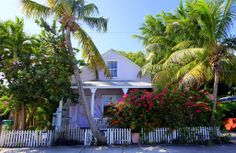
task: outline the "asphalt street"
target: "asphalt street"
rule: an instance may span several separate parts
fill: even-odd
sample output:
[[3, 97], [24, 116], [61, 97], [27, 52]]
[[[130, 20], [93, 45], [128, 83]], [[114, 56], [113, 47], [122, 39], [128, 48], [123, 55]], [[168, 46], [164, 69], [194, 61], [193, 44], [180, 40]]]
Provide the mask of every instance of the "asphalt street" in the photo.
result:
[[226, 145], [205, 146], [201, 145], [163, 145], [143, 146], [134, 145], [128, 146], [112, 146], [94, 147], [74, 146], [69, 147], [69, 146], [52, 147], [42, 148], [0, 148], [0, 152], [3, 153], [236, 153], [236, 144], [228, 144]]

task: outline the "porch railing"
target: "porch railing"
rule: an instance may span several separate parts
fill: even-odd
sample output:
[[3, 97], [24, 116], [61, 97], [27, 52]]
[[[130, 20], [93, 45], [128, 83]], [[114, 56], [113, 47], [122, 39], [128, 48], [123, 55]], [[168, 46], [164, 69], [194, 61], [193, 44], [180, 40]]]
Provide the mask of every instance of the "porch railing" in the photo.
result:
[[109, 126], [108, 118], [94, 118], [96, 124], [99, 128], [101, 130], [105, 130], [110, 127]]

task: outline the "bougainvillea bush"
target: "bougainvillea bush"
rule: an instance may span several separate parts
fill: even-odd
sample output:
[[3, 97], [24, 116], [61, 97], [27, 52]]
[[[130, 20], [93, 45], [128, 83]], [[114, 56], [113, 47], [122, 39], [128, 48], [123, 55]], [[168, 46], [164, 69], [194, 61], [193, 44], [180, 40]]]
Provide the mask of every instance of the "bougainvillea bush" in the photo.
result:
[[172, 128], [188, 126], [206, 126], [210, 124], [210, 119], [212, 102], [209, 97], [207, 92], [199, 91], [191, 91], [185, 92], [178, 90], [171, 90], [165, 89], [161, 92], [157, 93], [144, 90], [131, 89], [128, 94], [123, 96], [122, 102], [110, 103], [107, 108], [105, 113], [110, 119], [111, 125], [115, 127], [126, 127], [130, 128], [135, 131], [139, 132], [142, 128], [145, 130], [151, 130], [157, 127], [168, 127]]

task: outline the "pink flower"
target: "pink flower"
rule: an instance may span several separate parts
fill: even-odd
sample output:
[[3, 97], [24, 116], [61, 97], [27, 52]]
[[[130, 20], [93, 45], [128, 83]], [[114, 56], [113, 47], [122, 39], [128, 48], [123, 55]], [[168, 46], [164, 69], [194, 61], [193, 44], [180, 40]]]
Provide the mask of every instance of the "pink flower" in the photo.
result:
[[145, 96], [141, 96], [140, 100], [143, 101], [145, 98]]
[[168, 93], [168, 89], [166, 88], [164, 88], [162, 92], [164, 95]]
[[205, 91], [204, 94], [207, 95], [210, 93], [207, 91]]
[[128, 94], [124, 94], [123, 97], [123, 98], [127, 98], [128, 96]]
[[159, 97], [160, 96], [155, 96], [154, 98], [156, 101]]
[[203, 112], [199, 109], [195, 111], [197, 112], [195, 113], [199, 113]]
[[148, 97], [150, 99], [152, 97], [152, 93], [148, 92], [146, 92], [147, 99]]
[[215, 96], [211, 95], [210, 94], [210, 99], [213, 100], [215, 99]]
[[188, 101], [188, 103], [187, 101], [185, 105], [189, 107], [193, 106], [193, 103], [190, 101]]

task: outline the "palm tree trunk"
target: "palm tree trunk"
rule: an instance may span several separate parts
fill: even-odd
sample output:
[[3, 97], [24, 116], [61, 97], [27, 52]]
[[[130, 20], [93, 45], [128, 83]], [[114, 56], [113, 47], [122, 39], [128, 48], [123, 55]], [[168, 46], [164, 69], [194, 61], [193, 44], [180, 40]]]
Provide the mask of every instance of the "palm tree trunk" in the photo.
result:
[[[214, 140], [215, 139], [217, 135], [216, 134], [216, 124], [215, 113], [217, 102], [218, 89], [218, 85], [220, 80], [220, 60], [216, 60], [214, 68], [213, 67], [214, 73], [214, 80], [213, 95], [213, 105], [211, 117], [211, 125], [213, 129], [212, 134], [212, 140]], [[218, 57], [217, 59], [219, 59]]]
[[219, 71], [216, 70], [214, 76], [214, 81], [213, 96], [213, 106], [212, 110], [211, 123], [214, 127], [215, 124], [215, 113], [217, 101], [218, 87], [219, 82], [220, 78], [220, 74]]
[[[106, 144], [106, 139], [104, 135], [100, 133], [99, 129], [98, 128], [95, 123], [94, 119], [91, 114], [90, 108], [88, 102], [86, 100], [82, 83], [80, 76], [79, 68], [78, 68], [77, 64], [74, 64], [73, 67], [74, 74], [77, 87], [78, 93], [79, 93], [80, 101], [82, 105], [84, 110], [90, 127], [93, 134], [97, 140], [98, 144], [101, 145]], [[74, 56], [74, 54], [71, 42], [71, 37], [70, 35], [71, 31], [69, 27], [67, 27], [66, 30], [66, 42], [67, 48], [70, 54]]]

